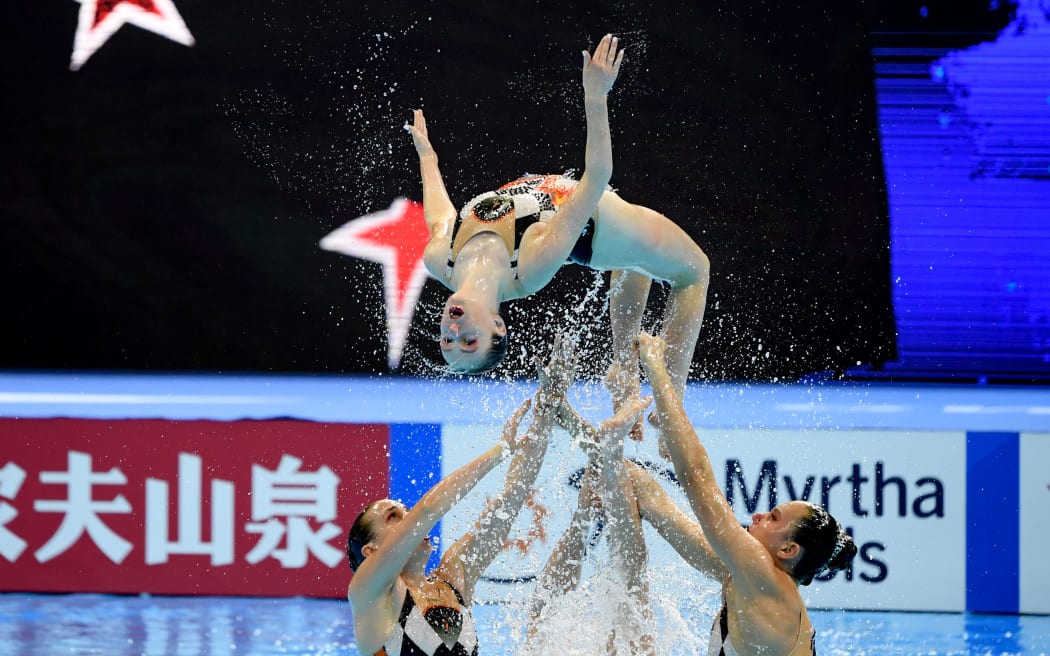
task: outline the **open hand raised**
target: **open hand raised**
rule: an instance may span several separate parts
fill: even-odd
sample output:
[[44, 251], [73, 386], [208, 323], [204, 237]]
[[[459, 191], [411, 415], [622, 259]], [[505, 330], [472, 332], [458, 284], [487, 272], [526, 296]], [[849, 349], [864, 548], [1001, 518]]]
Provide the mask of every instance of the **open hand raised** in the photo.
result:
[[601, 39], [592, 56], [589, 52], [583, 52], [584, 61], [583, 70], [583, 84], [586, 95], [606, 95], [611, 89], [616, 79], [624, 57], [624, 50], [619, 49], [618, 37], [607, 34]]
[[579, 352], [576, 338], [566, 333], [559, 333], [554, 338], [550, 358], [547, 363], [537, 362], [537, 371], [539, 382], [539, 393], [541, 397], [554, 399], [563, 397], [568, 390], [575, 381]]
[[409, 132], [411, 136], [418, 155], [421, 157], [427, 154], [434, 154], [434, 150], [429, 140], [425, 117], [421, 108], [413, 111], [413, 122], [411, 125], [405, 124], [404, 129]]
[[532, 399], [526, 399], [504, 424], [503, 430], [501, 438], [504, 444], [505, 453], [513, 451], [519, 447], [525, 438], [519, 437], [518, 430], [521, 421], [532, 405]]

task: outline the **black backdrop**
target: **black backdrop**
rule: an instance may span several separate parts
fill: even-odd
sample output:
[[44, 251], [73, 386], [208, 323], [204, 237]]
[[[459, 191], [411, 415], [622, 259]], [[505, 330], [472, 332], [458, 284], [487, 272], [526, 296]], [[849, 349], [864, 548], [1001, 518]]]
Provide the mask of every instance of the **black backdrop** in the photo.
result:
[[[555, 172], [582, 166], [584, 128], [579, 77], [580, 53], [608, 30], [620, 35], [629, 56], [611, 99], [615, 168], [613, 183], [625, 198], [669, 214], [698, 240], [712, 260], [712, 287], [693, 374], [714, 379], [770, 379], [893, 359], [895, 348], [889, 274], [888, 221], [875, 111], [869, 34], [885, 22], [872, 2], [818, 3], [802, 8], [761, 3], [551, 2], [211, 2], [174, 0], [197, 43], [192, 49], [126, 24], [77, 73], [67, 70], [79, 5], [75, 3], [6, 3], [0, 167], [0, 264], [5, 290], [1, 369], [377, 372], [387, 369], [380, 265], [322, 251], [317, 240], [345, 221], [387, 207], [394, 197], [421, 198], [414, 152], [402, 126], [415, 106], [424, 106], [451, 196], [456, 203], [525, 172]], [[514, 347], [503, 373], [517, 376], [573, 303], [571, 292], [588, 283], [590, 274], [570, 266], [549, 289], [509, 309]], [[426, 375], [439, 357], [431, 341], [443, 290], [431, 279], [416, 314], [400, 371]], [[587, 347], [599, 352], [608, 336], [600, 308], [591, 303]]]

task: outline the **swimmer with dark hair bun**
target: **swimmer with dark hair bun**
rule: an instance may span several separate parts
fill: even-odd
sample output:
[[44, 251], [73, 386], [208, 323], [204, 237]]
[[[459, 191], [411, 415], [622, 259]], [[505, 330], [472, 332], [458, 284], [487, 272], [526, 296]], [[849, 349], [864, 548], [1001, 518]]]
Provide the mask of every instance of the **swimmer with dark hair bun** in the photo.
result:
[[741, 527], [720, 487], [708, 455], [691, 424], [665, 366], [665, 344], [660, 338], [640, 333], [637, 342], [641, 365], [652, 387], [656, 408], [653, 418], [661, 433], [678, 480], [683, 488], [698, 522], [681, 512], [651, 476], [634, 465], [627, 464], [641, 515], [694, 567], [722, 582], [723, 607], [712, 628], [708, 656], [767, 653], [806, 656], [815, 654], [815, 634], [798, 587], [809, 584], [817, 574], [846, 569], [858, 552], [853, 540], [824, 508], [797, 499], [777, 506], [767, 513], [754, 513], [751, 526]]
[[[420, 159], [424, 213], [430, 236], [423, 260], [430, 272], [453, 292], [443, 307], [439, 341], [442, 355], [454, 373], [479, 373], [497, 367], [507, 349], [507, 327], [499, 313], [501, 303], [530, 295], [544, 288], [567, 261], [612, 273], [610, 307], [614, 357], [609, 369], [616, 409], [636, 397], [639, 381], [637, 362], [631, 358], [631, 340], [639, 331], [652, 280], [669, 282], [671, 290], [662, 324], [668, 344], [668, 366], [676, 391], [683, 392], [703, 318], [709, 279], [709, 260], [699, 246], [676, 223], [652, 209], [629, 203], [609, 188], [613, 167], [607, 99], [625, 56], [616, 37], [605, 35], [592, 55], [583, 52], [583, 85], [587, 133], [584, 170], [579, 180], [557, 175], [528, 176], [477, 196], [457, 212], [447, 193], [422, 110], [416, 110], [412, 125], [407, 126]], [[633, 438], [641, 439], [641, 422], [631, 429]]]

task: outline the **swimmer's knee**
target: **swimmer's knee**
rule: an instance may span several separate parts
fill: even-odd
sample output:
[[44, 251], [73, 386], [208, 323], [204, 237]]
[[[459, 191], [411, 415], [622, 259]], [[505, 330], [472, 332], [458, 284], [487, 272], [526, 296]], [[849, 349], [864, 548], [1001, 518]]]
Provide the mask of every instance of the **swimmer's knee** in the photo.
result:
[[697, 288], [701, 292], [707, 288], [710, 277], [710, 261], [707, 255], [697, 246], [694, 252], [681, 276], [677, 279], [672, 281], [672, 286], [677, 289], [685, 289], [693, 287]]
[[697, 255], [695, 259], [695, 266], [699, 279], [706, 280], [710, 278], [710, 260], [704, 251], [697, 245]]

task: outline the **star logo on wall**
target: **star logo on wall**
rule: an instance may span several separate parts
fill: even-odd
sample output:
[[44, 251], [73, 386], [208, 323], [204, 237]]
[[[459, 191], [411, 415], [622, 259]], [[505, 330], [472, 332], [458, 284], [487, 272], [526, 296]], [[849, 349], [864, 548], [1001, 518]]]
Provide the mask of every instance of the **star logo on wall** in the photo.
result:
[[70, 69], [76, 71], [125, 23], [153, 32], [185, 46], [193, 46], [195, 41], [175, 7], [172, 0], [81, 0], [70, 65]]
[[395, 200], [388, 209], [354, 219], [333, 231], [320, 241], [321, 248], [358, 258], [378, 262], [382, 265], [388, 339], [388, 365], [393, 371], [399, 364], [416, 305], [428, 274], [423, 259], [429, 236], [420, 203], [402, 198]]

